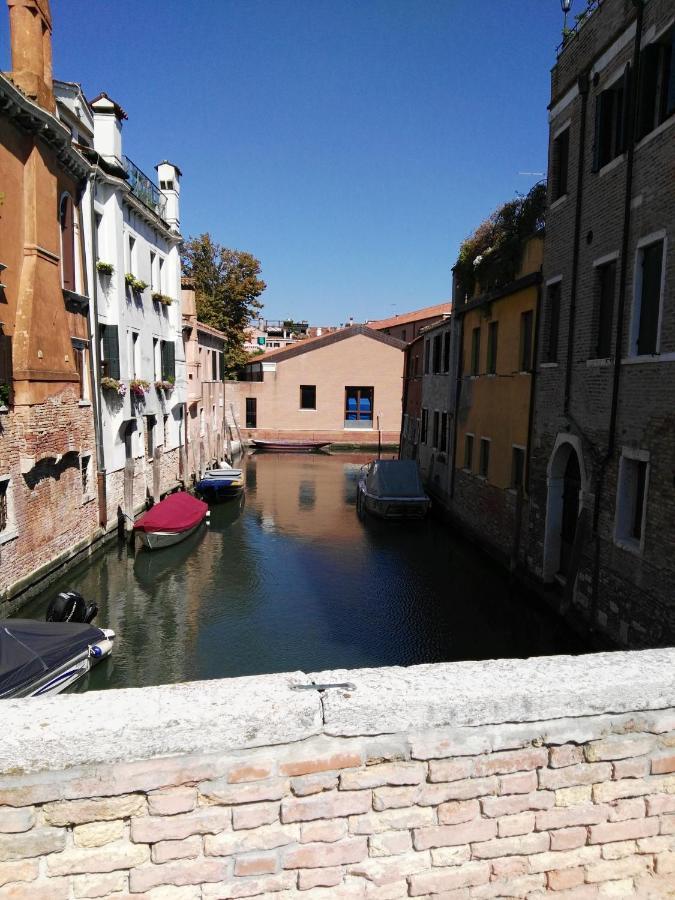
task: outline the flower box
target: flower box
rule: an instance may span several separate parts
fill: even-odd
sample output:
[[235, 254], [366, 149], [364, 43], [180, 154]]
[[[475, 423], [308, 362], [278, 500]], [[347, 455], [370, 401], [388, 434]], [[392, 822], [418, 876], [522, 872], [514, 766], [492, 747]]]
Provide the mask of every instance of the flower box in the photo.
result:
[[150, 386], [148, 381], [141, 379], [134, 379], [130, 382], [129, 386], [131, 394], [136, 400], [144, 400]]
[[99, 273], [108, 277], [112, 275], [114, 271], [114, 266], [112, 263], [106, 262], [102, 260], [97, 260], [96, 264], [96, 268]]
[[115, 393], [121, 397], [125, 396], [127, 388], [125, 383], [108, 376], [101, 378], [101, 385], [102, 389]]

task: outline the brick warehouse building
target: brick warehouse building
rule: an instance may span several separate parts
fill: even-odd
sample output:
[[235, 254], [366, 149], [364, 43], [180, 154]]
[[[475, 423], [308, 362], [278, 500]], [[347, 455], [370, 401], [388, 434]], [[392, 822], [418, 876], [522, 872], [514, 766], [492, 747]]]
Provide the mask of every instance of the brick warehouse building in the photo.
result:
[[51, 70], [51, 19], [47, 0], [10, 0], [12, 71], [9, 77], [0, 75], [0, 179], [3, 195], [0, 218], [1, 245], [0, 330], [0, 600], [12, 600], [28, 585], [89, 544], [97, 528], [94, 422], [85, 365], [89, 344], [87, 287], [81, 240], [79, 198], [90, 167], [72, 146], [70, 132], [56, 119]]
[[557, 592], [560, 607], [624, 645], [666, 644], [675, 638], [675, 224], [675, 14], [672, 0], [606, 0], [595, 4], [565, 42], [553, 69], [550, 114], [549, 194], [543, 277], [543, 315], [539, 333], [527, 558], [528, 568]]

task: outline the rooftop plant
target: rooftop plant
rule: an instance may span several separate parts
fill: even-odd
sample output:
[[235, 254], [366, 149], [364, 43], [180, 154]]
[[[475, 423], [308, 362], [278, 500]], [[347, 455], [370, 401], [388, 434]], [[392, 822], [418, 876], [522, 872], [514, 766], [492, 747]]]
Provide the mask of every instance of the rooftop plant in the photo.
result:
[[496, 210], [462, 243], [454, 270], [457, 298], [461, 302], [474, 296], [477, 288], [482, 291], [508, 284], [516, 278], [520, 264], [525, 241], [544, 227], [546, 204], [546, 186], [543, 181], [533, 186], [527, 195], [519, 195], [514, 199], [506, 202]]

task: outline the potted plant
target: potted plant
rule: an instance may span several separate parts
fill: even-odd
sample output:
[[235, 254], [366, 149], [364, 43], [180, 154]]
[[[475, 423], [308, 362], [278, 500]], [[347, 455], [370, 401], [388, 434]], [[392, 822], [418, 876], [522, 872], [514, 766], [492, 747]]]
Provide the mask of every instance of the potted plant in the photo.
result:
[[149, 285], [146, 282], [140, 279], [134, 279], [132, 286], [132, 291], [139, 293], [143, 293]]
[[6, 409], [9, 407], [11, 395], [11, 388], [9, 383], [2, 381], [4, 382], [0, 382], [0, 409]]
[[143, 379], [132, 379], [129, 386], [132, 396], [137, 400], [144, 400], [146, 394], [149, 389], [149, 382]]
[[173, 302], [173, 298], [167, 295], [162, 295], [161, 302], [164, 306], [170, 306]]
[[98, 272], [105, 276], [110, 277], [114, 271], [114, 267], [112, 263], [106, 262], [102, 260], [97, 260], [96, 264], [96, 268]]
[[127, 389], [125, 383], [120, 381], [119, 380], [108, 376], [101, 377], [101, 387], [105, 390], [116, 393], [119, 397], [124, 397]]
[[162, 301], [163, 296], [160, 292], [154, 291], [151, 296], [153, 301], [154, 302], [161, 303]]
[[125, 274], [125, 284], [129, 287], [133, 289], [134, 283], [136, 282], [136, 278], [134, 274], [129, 272]]
[[173, 389], [174, 385], [172, 380], [167, 379], [165, 380], [159, 380], [155, 382], [155, 387], [158, 392], [164, 392], [168, 393]]

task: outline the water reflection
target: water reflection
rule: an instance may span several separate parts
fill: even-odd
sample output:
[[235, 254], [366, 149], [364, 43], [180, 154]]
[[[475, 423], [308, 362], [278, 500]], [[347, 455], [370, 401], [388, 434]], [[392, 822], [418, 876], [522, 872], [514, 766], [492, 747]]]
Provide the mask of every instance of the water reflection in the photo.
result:
[[114, 544], [64, 579], [21, 614], [41, 617], [54, 591], [71, 586], [100, 605], [99, 622], [115, 629], [119, 638], [113, 656], [91, 673], [88, 687], [116, 687], [289, 670], [415, 663], [456, 659], [530, 655], [583, 649], [549, 613], [513, 593], [503, 573], [433, 520], [408, 524], [358, 518], [354, 507], [359, 469], [370, 457], [361, 454], [327, 455], [254, 454], [244, 461], [247, 491], [242, 498], [212, 507], [210, 524], [182, 543], [158, 552], [139, 551], [136, 555]]

